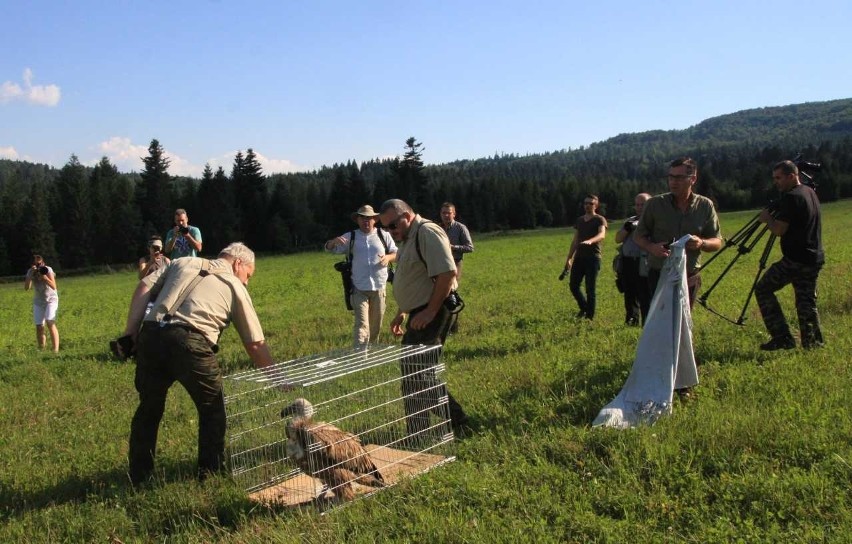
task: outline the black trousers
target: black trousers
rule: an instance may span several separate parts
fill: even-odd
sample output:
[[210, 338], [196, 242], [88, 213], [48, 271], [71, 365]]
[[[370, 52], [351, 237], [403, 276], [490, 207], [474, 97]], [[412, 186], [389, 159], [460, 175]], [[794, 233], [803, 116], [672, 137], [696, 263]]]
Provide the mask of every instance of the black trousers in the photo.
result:
[[[442, 396], [447, 395], [451, 421], [453, 425], [465, 424], [467, 417], [461, 406], [439, 381], [430, 362], [424, 361], [420, 355], [401, 359], [402, 383], [402, 391], [406, 416], [406, 423], [409, 435], [413, 435], [422, 432], [429, 427], [429, 413], [441, 415], [438, 408]], [[434, 319], [422, 330], [413, 330], [409, 325], [412, 318], [425, 308], [414, 309], [409, 315], [407, 327], [402, 339], [402, 345], [444, 345], [448, 332], [456, 318], [456, 314], [451, 314], [443, 305]]]
[[212, 347], [203, 335], [191, 329], [179, 326], [167, 326], [161, 328], [158, 324], [145, 322], [138, 340], [135, 386], [139, 394], [139, 405], [132, 419], [129, 446], [129, 469], [131, 480], [135, 483], [142, 482], [153, 473], [159, 425], [163, 415], [168, 390], [175, 381], [179, 382], [187, 391], [195, 404], [198, 414], [198, 477], [224, 469], [224, 456], [226, 421], [221, 371]]
[[647, 278], [640, 275], [640, 258], [623, 256], [622, 261], [621, 282], [624, 292], [625, 322], [629, 324], [644, 324], [649, 310], [651, 295]]

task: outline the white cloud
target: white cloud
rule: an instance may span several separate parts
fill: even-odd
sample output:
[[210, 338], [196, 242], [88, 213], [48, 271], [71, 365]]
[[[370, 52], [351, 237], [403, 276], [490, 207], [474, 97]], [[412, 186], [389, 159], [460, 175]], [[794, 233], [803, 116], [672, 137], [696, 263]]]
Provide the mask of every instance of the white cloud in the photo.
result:
[[56, 85], [32, 85], [33, 74], [31, 68], [26, 68], [23, 73], [23, 86], [17, 83], [9, 81], [5, 81], [0, 87], [0, 103], [6, 103], [18, 100], [24, 101], [33, 105], [53, 107], [59, 103], [61, 96], [61, 89]]
[[[112, 137], [96, 146], [101, 156], [106, 156], [120, 171], [125, 172], [135, 171], [140, 172], [144, 170], [143, 158], [148, 156], [148, 145], [133, 144], [129, 137]], [[165, 149], [164, 156], [170, 161], [168, 170], [169, 174], [176, 176], [183, 176], [200, 177], [203, 168]]]
[[19, 158], [18, 153], [14, 147], [8, 146], [10, 147], [0, 147], [0, 158], [8, 159], [13, 160], [18, 160]]
[[[307, 169], [298, 165], [287, 159], [276, 159], [267, 157], [256, 150], [254, 150], [257, 160], [261, 167], [264, 175], [269, 175], [279, 173], [286, 173], [307, 171]], [[207, 161], [210, 165], [214, 173], [220, 165], [226, 173], [230, 174], [237, 151], [233, 151], [219, 156], [211, 158]], [[244, 156], [247, 150], [242, 150]]]
[[[97, 145], [97, 150], [101, 156], [105, 156], [122, 172], [140, 172], [144, 170], [144, 163], [142, 158], [148, 156], [148, 145], [134, 144], [130, 138], [115, 136]], [[201, 178], [204, 167], [171, 152], [165, 150], [164, 155], [170, 162], [168, 170], [171, 175]], [[286, 159], [275, 159], [269, 158], [255, 151], [257, 159], [260, 164], [265, 175], [303, 171], [307, 170]], [[220, 165], [226, 173], [230, 175], [237, 151], [211, 158], [206, 161], [215, 173]], [[97, 164], [98, 160], [89, 161], [89, 165]]]

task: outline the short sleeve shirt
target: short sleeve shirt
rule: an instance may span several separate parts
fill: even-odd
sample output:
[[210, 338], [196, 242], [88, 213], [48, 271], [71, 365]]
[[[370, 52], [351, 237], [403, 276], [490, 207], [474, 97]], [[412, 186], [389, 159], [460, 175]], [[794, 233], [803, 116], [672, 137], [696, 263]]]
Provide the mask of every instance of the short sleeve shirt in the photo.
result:
[[[40, 272], [35, 271], [31, 267], [26, 274], [26, 279], [31, 279], [34, 293], [33, 294], [33, 303], [46, 304], [58, 301], [58, 293], [45, 282], [34, 277], [40, 275]], [[51, 266], [45, 266], [48, 270], [48, 275], [55, 275]]]
[[[449, 240], [442, 227], [433, 222], [425, 220], [418, 215], [414, 219], [406, 239], [401, 243], [397, 255], [397, 264], [393, 292], [400, 311], [407, 313], [428, 303], [433, 291], [433, 277], [449, 271], [455, 271], [456, 267], [450, 247]], [[415, 243], [420, 249], [419, 255]]]
[[[578, 238], [578, 243], [592, 238], [598, 234], [601, 228], [607, 228], [607, 223], [605, 218], [599, 215], [595, 215], [588, 220], [584, 220], [584, 216], [579, 217], [575, 225]], [[578, 245], [576, 249], [576, 257], [601, 256], [602, 253], [600, 241], [591, 245]]]
[[[652, 197], [646, 203], [633, 236], [646, 237], [655, 243], [673, 241], [688, 234], [706, 238], [716, 238], [721, 236], [718, 218], [712, 200], [692, 192], [686, 212], [682, 212], [675, 203], [675, 198], [671, 192]], [[696, 269], [700, 264], [700, 250], [686, 250], [688, 271]], [[665, 259], [648, 254], [649, 267], [656, 270], [661, 270]]]
[[[387, 246], [387, 253], [391, 254], [396, 252], [397, 248], [392, 238], [386, 231], [375, 228], [369, 234], [365, 234], [359, 229], [354, 230], [355, 238], [354, 243], [351, 243], [353, 256], [352, 261], [352, 277], [355, 288], [362, 291], [372, 291], [384, 289], [387, 283], [388, 267], [382, 265], [380, 259], [385, 253], [385, 246]], [[336, 254], [348, 254], [350, 247], [350, 241], [352, 230], [342, 235], [346, 243], [336, 246], [329, 251]]]
[[[187, 256], [196, 257], [197, 253], [195, 249], [182, 234], [175, 239], [175, 244], [169, 256], [170, 259], [175, 259]], [[202, 242], [201, 230], [191, 225], [188, 227], [189, 233], [194, 239], [200, 243]], [[174, 229], [170, 229], [166, 234], [165, 241], [165, 247], [169, 245], [171, 239], [175, 238], [175, 234]]]
[[780, 239], [782, 254], [786, 257], [795, 262], [808, 265], [823, 265], [825, 260], [823, 247], [821, 241], [821, 220], [820, 205], [816, 194], [811, 188], [804, 185], [798, 185], [783, 195], [778, 204], [778, 209], [775, 219], [789, 224], [788, 230]]
[[[210, 268], [221, 273], [211, 274], [199, 281], [183, 302], [175, 311], [171, 321], [186, 324], [197, 330], [212, 344], [217, 344], [221, 333], [232, 321], [243, 343], [250, 343], [264, 340], [264, 335], [251, 299], [245, 287], [233, 273], [228, 262], [221, 259], [210, 260]], [[144, 320], [162, 322], [169, 308], [180, 296], [183, 290], [199, 275], [204, 259], [195, 257], [179, 259], [143, 278], [142, 282], [149, 286], [155, 299], [153, 308]]]

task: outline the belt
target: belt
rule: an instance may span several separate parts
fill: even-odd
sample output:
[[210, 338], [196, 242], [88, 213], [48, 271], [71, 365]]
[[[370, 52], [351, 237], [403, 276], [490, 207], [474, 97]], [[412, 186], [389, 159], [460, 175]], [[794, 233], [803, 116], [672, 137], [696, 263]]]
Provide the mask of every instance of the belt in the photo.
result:
[[182, 329], [186, 331], [200, 335], [210, 347], [213, 353], [217, 353], [219, 348], [217, 344], [212, 343], [200, 332], [195, 328], [188, 324], [181, 322], [159, 321], [145, 321], [143, 324], [143, 328], [150, 328], [154, 330], [171, 329]]

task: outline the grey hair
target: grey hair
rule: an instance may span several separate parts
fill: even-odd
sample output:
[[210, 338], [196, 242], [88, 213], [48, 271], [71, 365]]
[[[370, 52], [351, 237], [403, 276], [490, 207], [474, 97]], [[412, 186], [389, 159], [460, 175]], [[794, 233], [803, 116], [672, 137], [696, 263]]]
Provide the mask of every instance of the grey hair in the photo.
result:
[[232, 259], [240, 259], [243, 263], [252, 264], [255, 262], [255, 255], [253, 251], [241, 242], [233, 242], [220, 251], [218, 257], [221, 258], [226, 257]]
[[381, 206], [379, 212], [380, 214], [384, 214], [388, 210], [392, 209], [400, 214], [405, 213], [409, 213], [413, 214], [414, 211], [409, 204], [404, 201], [400, 199], [389, 199], [384, 202]]
[[175, 210], [175, 215], [188, 215], [185, 209], [181, 208], [179, 208]]

